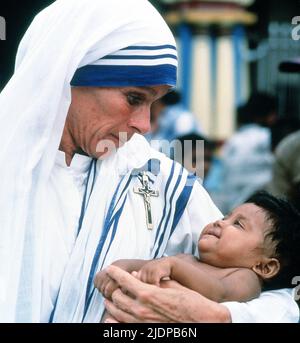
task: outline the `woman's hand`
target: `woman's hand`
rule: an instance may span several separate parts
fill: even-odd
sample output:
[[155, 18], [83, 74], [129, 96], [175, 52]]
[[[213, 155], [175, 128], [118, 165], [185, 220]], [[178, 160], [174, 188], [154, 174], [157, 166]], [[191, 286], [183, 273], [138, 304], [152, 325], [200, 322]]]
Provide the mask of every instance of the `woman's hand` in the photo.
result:
[[106, 271], [110, 278], [114, 280], [120, 287], [113, 292], [112, 297], [112, 301], [106, 300], [105, 302], [106, 308], [110, 315], [119, 322], [132, 323], [140, 322], [151, 323], [168, 323], [181, 322], [185, 323], [192, 322], [230, 322], [231, 320], [229, 311], [226, 307], [210, 300], [193, 291], [186, 288], [173, 281], [164, 281], [162, 284], [163, 288], [144, 283], [128, 273], [115, 266], [109, 266]]

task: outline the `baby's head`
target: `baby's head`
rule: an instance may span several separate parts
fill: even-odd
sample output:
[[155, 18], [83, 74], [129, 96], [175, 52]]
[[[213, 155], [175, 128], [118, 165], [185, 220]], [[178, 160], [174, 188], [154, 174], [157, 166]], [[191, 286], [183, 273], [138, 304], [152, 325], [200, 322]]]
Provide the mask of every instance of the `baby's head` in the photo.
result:
[[300, 274], [300, 214], [291, 204], [284, 200], [276, 198], [265, 192], [260, 192], [248, 199], [246, 203], [236, 208], [226, 217], [213, 223], [207, 225], [201, 234], [198, 244], [199, 252], [201, 261], [217, 267], [227, 268], [231, 267], [250, 268], [264, 280], [264, 289], [271, 289], [291, 287], [291, 281], [293, 277]]

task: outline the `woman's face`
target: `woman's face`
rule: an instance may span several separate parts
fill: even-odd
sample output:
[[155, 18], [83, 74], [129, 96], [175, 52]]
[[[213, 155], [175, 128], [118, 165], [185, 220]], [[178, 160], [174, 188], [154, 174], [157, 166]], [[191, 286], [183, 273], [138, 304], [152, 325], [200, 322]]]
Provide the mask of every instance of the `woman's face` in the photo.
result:
[[142, 87], [122, 87], [118, 88], [86, 87], [72, 87], [72, 99], [67, 118], [66, 126], [69, 133], [75, 146], [81, 149], [91, 157], [98, 158], [107, 153], [111, 148], [115, 149], [123, 144], [131, 138], [134, 133], [146, 134], [150, 130], [150, 107], [153, 102], [167, 93], [170, 87], [165, 85], [160, 86]]

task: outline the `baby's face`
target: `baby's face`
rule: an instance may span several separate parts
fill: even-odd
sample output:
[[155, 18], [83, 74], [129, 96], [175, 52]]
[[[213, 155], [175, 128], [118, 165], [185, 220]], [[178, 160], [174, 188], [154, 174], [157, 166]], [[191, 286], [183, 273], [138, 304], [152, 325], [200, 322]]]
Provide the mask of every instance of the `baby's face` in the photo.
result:
[[198, 244], [199, 253], [201, 261], [219, 267], [241, 267], [250, 268], [260, 261], [266, 252], [265, 241], [265, 234], [270, 229], [266, 217], [266, 213], [259, 207], [251, 203], [247, 203], [240, 206], [235, 209], [226, 217], [213, 223], [208, 224], [204, 229], [200, 237]]

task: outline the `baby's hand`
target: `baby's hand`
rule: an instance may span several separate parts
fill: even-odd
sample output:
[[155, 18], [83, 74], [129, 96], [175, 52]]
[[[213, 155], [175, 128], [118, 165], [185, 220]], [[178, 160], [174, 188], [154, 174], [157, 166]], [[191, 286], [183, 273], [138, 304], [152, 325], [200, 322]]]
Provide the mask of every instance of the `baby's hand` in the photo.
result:
[[[103, 269], [103, 270], [97, 273], [94, 282], [95, 287], [101, 292], [104, 297], [110, 300], [111, 300], [112, 293], [116, 290], [119, 286], [114, 280], [110, 278], [106, 272], [106, 269]], [[132, 261], [135, 261], [133, 260], [121, 260], [123, 259], [115, 261], [111, 265], [115, 265], [124, 270], [130, 272], [131, 270]]]
[[94, 280], [94, 284], [97, 289], [101, 292], [104, 297], [110, 300], [111, 300], [112, 293], [118, 288], [119, 288], [118, 284], [112, 279], [110, 278], [106, 272], [106, 269], [104, 269], [102, 270], [96, 274], [96, 276]]
[[146, 283], [154, 284], [158, 286], [160, 285], [160, 284], [161, 279], [168, 277], [170, 277], [171, 273], [172, 265], [172, 259], [168, 257], [164, 258], [163, 258], [151, 261], [145, 264], [140, 270], [137, 274], [137, 278]]

